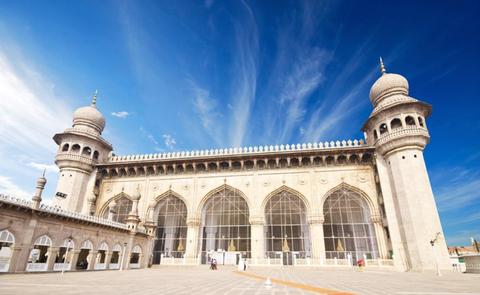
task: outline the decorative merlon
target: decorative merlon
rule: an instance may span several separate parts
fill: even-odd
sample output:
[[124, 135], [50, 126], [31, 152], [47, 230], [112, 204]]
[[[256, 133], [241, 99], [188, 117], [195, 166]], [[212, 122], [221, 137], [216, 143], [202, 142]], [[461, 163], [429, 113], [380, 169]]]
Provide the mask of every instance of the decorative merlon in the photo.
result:
[[367, 146], [363, 139], [356, 140], [348, 140], [312, 143], [277, 145], [256, 146], [219, 149], [184, 151], [164, 153], [127, 155], [119, 156], [113, 156], [108, 159], [109, 163], [143, 160], [177, 159], [193, 158], [198, 157], [210, 157], [229, 155], [243, 155], [285, 152], [290, 151], [309, 151], [333, 149], [340, 148], [363, 147]]

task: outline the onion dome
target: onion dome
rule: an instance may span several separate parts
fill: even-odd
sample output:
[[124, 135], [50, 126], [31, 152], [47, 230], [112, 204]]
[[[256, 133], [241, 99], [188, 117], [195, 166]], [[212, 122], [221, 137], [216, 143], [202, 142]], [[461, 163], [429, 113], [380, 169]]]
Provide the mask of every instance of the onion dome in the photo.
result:
[[96, 130], [101, 133], [105, 126], [105, 118], [97, 108], [96, 103], [97, 91], [93, 97], [92, 104], [88, 106], [81, 107], [76, 110], [73, 115], [73, 125], [82, 125], [94, 128]]
[[132, 194], [131, 199], [134, 201], [138, 201], [141, 197], [141, 195], [139, 190], [138, 188], [136, 192]]
[[375, 105], [384, 98], [395, 94], [399, 94], [408, 95], [409, 85], [407, 79], [399, 74], [388, 73], [387, 74], [382, 60], [380, 57], [380, 65], [382, 76], [375, 82], [371, 88], [370, 93], [370, 99], [373, 105]]

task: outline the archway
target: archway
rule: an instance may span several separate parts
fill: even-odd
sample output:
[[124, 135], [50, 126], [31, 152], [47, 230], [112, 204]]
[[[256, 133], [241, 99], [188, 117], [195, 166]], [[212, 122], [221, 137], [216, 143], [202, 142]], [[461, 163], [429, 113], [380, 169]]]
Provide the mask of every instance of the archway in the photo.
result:
[[13, 234], [7, 230], [4, 230], [0, 231], [0, 272], [9, 272], [10, 260], [13, 252], [13, 248], [15, 243], [15, 239]]
[[91, 256], [91, 252], [93, 249], [93, 245], [91, 241], [87, 240], [82, 243], [76, 266], [76, 269], [82, 270], [86, 270], [88, 267], [89, 263], [94, 263], [94, 258], [93, 260]]
[[156, 233], [153, 252], [153, 264], [160, 264], [162, 253], [164, 257], [182, 258], [185, 252], [185, 243], [187, 232], [187, 226], [186, 222], [187, 216], [187, 208], [184, 202], [174, 195], [169, 195], [166, 197], [162, 198], [155, 208], [154, 215], [157, 221], [156, 226]]
[[47, 271], [48, 250], [52, 245], [52, 240], [47, 235], [43, 235], [36, 240], [33, 248], [30, 253], [27, 266], [27, 271]]
[[251, 256], [250, 234], [249, 211], [248, 204], [238, 191], [227, 186], [224, 186], [208, 198], [203, 207], [201, 217], [201, 251], [202, 263], [207, 263], [212, 259], [216, 259], [218, 264], [237, 264], [239, 259]]
[[63, 242], [59, 249], [59, 251], [55, 261], [54, 267], [53, 271], [67, 271], [71, 269], [71, 265], [70, 265], [73, 253], [74, 247], [74, 243], [72, 239], [68, 238], [63, 241]]
[[109, 250], [108, 244], [106, 242], [102, 242], [99, 247], [97, 255], [95, 259], [95, 267], [93, 267], [97, 270], [102, 269], [106, 269], [106, 264], [107, 254]]
[[120, 244], [115, 244], [112, 250], [112, 254], [109, 265], [109, 269], [119, 269], [120, 265], [120, 256], [122, 252], [122, 248]]
[[323, 225], [324, 229], [325, 247], [327, 259], [352, 259], [351, 263], [355, 264], [357, 260], [365, 258], [370, 259], [376, 259], [378, 256], [378, 249], [374, 227], [370, 217], [371, 215], [369, 206], [365, 199], [358, 193], [343, 187], [331, 193], [325, 200], [323, 210], [325, 220]]
[[311, 256], [311, 243], [309, 225], [307, 222], [307, 212], [305, 204], [300, 197], [285, 189], [272, 196], [267, 202], [265, 208], [265, 246], [267, 258], [274, 263], [287, 265], [292, 264], [294, 259], [298, 258], [303, 259]]
[[131, 256], [129, 262], [129, 268], [140, 268], [140, 263], [142, 251], [141, 247], [138, 245], [137, 245], [132, 249]]

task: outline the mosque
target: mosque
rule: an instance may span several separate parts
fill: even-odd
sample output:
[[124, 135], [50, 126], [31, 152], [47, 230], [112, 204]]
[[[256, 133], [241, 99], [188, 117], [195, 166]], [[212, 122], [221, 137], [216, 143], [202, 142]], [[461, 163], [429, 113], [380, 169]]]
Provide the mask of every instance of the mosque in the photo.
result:
[[404, 76], [387, 72], [381, 61], [381, 75], [371, 88], [369, 96], [374, 109], [362, 128], [364, 139], [218, 149], [135, 155], [114, 155], [113, 147], [102, 135], [106, 122], [96, 105], [96, 95], [90, 106], [81, 107], [73, 113], [73, 126], [53, 136], [58, 146], [55, 162], [59, 169], [58, 184], [52, 205], [42, 204], [42, 192], [47, 180], [43, 176], [38, 179], [35, 194], [30, 201], [0, 194], [0, 272], [68, 271], [136, 268], [207, 264], [215, 258], [219, 264], [234, 265], [242, 262], [259, 266], [288, 265], [294, 267], [351, 267], [363, 262], [368, 267], [420, 272], [451, 268], [448, 253], [423, 154], [430, 137], [425, 121], [431, 111], [431, 105], [409, 96], [409, 83]]

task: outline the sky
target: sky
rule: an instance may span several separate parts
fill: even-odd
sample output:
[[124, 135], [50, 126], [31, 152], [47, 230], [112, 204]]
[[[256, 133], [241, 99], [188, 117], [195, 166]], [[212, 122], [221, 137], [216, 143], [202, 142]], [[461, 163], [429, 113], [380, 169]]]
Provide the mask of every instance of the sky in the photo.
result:
[[433, 105], [433, 113], [427, 121], [432, 140], [425, 150], [425, 158], [448, 245], [466, 245], [471, 237], [480, 238], [480, 116], [478, 90], [480, 83], [480, 17], [480, 1], [236, 1], [40, 1], [0, 1], [0, 192], [29, 199], [34, 192], [36, 179], [46, 168], [47, 185], [44, 198], [47, 202], [54, 194], [58, 172], [53, 160], [57, 147], [51, 138], [71, 125], [72, 113], [78, 107], [88, 105], [95, 90], [99, 91], [97, 106], [106, 117], [107, 125], [103, 135], [113, 145], [115, 154], [136, 154], [188, 150], [364, 138], [361, 129], [372, 109], [368, 96], [370, 87], [379, 76], [378, 58], [382, 55], [388, 72], [403, 74], [409, 81], [411, 96]]

